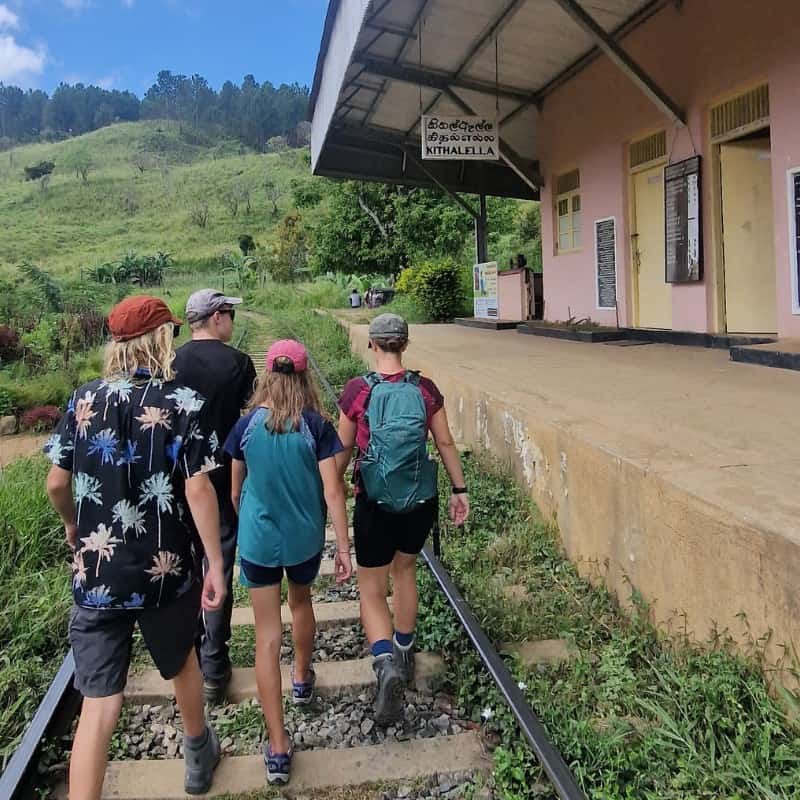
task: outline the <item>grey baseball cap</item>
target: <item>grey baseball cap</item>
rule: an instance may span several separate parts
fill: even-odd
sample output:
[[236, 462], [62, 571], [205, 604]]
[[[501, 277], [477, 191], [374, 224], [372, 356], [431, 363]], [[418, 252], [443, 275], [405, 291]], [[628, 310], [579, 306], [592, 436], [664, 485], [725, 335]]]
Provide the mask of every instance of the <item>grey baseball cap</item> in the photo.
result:
[[402, 317], [396, 314], [390, 313], [384, 313], [373, 319], [369, 327], [369, 338], [375, 340], [397, 338], [408, 338], [408, 325]]
[[186, 318], [189, 323], [198, 322], [210, 316], [224, 307], [238, 305], [243, 302], [243, 298], [227, 296], [215, 289], [204, 289], [193, 293], [189, 298], [186, 305]]

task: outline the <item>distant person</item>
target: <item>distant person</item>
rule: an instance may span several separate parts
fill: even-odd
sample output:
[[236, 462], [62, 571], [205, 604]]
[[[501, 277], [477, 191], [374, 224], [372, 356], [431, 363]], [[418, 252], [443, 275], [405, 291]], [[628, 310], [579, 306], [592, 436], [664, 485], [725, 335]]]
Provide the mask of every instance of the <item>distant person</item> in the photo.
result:
[[[72, 587], [75, 603], [68, 631], [75, 661], [75, 685], [84, 698], [70, 763], [69, 796], [83, 800], [100, 799], [110, 741], [120, 713], [131, 657], [134, 628], [138, 622], [146, 646], [164, 680], [172, 680], [184, 730], [185, 792], [196, 794], [208, 792], [221, 747], [204, 717], [202, 678], [193, 644], [200, 607], [209, 613], [218, 609], [226, 598], [216, 497], [208, 473], [217, 469], [220, 455], [215, 433], [206, 428], [200, 415], [205, 401], [198, 393], [175, 382], [173, 339], [178, 321], [161, 299], [139, 296], [125, 299], [112, 310], [107, 321], [113, 340], [107, 347], [103, 377], [80, 387], [71, 398], [66, 413], [44, 449], [53, 465], [47, 479], [48, 496], [65, 525], [67, 541], [74, 551]], [[203, 579], [192, 518], [209, 564]]]
[[[359, 453], [354, 469], [355, 507], [353, 520], [362, 620], [370, 646], [377, 679], [375, 722], [386, 726], [402, 718], [404, 686], [413, 681], [415, 672], [414, 646], [418, 599], [416, 577], [416, 559], [439, 516], [436, 469], [427, 452], [427, 439], [430, 431], [453, 486], [449, 507], [450, 519], [461, 526], [469, 515], [469, 502], [460, 460], [450, 431], [441, 393], [431, 380], [404, 368], [401, 357], [408, 345], [408, 326], [401, 316], [388, 313], [376, 317], [369, 326], [369, 338], [375, 361], [375, 371], [347, 383], [340, 401], [339, 437], [345, 450], [337, 460], [343, 475], [356, 445]], [[386, 599], [390, 574], [393, 587], [394, 625]]]
[[527, 260], [524, 254], [517, 254], [516, 264], [517, 268], [522, 269], [527, 269]]
[[[243, 303], [241, 298], [227, 296], [213, 289], [204, 289], [191, 294], [186, 305], [186, 318], [192, 329], [192, 339], [178, 349], [174, 366], [179, 382], [199, 392], [206, 400], [203, 412], [207, 426], [216, 432], [220, 445], [239, 419], [253, 392], [256, 374], [252, 361], [248, 355], [228, 345], [232, 337], [235, 317], [235, 307]], [[199, 651], [204, 681], [204, 694], [207, 702], [214, 704], [223, 701], [232, 673], [228, 649], [233, 603], [232, 585], [235, 562], [237, 526], [236, 514], [230, 499], [230, 460], [226, 457], [222, 468], [214, 473], [211, 479], [218, 497], [223, 562], [227, 595], [223, 606], [217, 611], [204, 613], [200, 622]]]
[[360, 308], [362, 305], [362, 298], [360, 294], [356, 288], [353, 288], [350, 295], [350, 308]]
[[294, 662], [292, 677], [292, 699], [295, 705], [307, 705], [313, 701], [315, 674], [311, 664], [316, 626], [310, 588], [318, 573], [322, 557], [327, 513], [331, 516], [336, 536], [335, 576], [338, 583], [349, 579], [352, 573], [344, 489], [335, 458], [343, 449], [333, 425], [325, 418], [314, 381], [307, 371], [308, 358], [304, 345], [292, 340], [274, 342], [267, 354], [266, 371], [259, 381], [249, 414], [238, 421], [224, 446], [233, 463], [232, 500], [240, 515], [239, 540], [242, 584], [248, 587], [255, 618], [257, 686], [270, 740], [263, 750], [268, 783], [288, 783], [292, 756], [291, 740], [284, 727], [280, 661], [282, 640], [281, 585], [285, 571], [288, 581], [288, 602], [291, 609]]
[[367, 308], [373, 308], [373, 291], [372, 287], [369, 287], [366, 292], [365, 297], [365, 301]]

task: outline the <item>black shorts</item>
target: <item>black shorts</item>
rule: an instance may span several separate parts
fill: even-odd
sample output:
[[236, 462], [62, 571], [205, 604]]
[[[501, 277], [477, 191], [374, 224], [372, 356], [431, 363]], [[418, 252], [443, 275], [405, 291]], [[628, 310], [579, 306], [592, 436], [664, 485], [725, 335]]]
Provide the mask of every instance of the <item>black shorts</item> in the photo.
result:
[[69, 636], [75, 663], [75, 686], [84, 697], [99, 698], [112, 696], [124, 690], [130, 665], [134, 626], [138, 623], [145, 643], [162, 677], [167, 680], [174, 678], [182, 669], [194, 647], [195, 634], [201, 601], [201, 584], [197, 585], [167, 606], [134, 611], [121, 609], [89, 609], [78, 606], [73, 607], [69, 628]]
[[282, 583], [284, 569], [289, 582], [299, 586], [308, 586], [315, 580], [319, 572], [322, 556], [322, 551], [307, 561], [291, 566], [266, 567], [241, 559], [240, 567], [243, 578], [242, 584], [249, 588], [261, 588]]
[[391, 563], [396, 552], [412, 555], [419, 554], [438, 517], [438, 498], [433, 498], [412, 511], [404, 514], [395, 514], [382, 509], [370, 501], [363, 492], [356, 496], [353, 524], [357, 565], [361, 567], [372, 568], [385, 566]]

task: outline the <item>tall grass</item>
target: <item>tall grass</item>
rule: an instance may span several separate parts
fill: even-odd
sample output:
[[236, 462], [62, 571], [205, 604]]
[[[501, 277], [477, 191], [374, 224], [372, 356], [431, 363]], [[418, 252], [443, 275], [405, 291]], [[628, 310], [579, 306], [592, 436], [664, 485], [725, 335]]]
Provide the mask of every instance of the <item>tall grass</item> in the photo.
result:
[[63, 530], [46, 497], [45, 482], [48, 466], [43, 456], [30, 459], [20, 459], [0, 471], [0, 564], [0, 759], [4, 768], [59, 666], [68, 646], [66, 632], [70, 601], [70, 581], [67, 567], [68, 549], [63, 537]]

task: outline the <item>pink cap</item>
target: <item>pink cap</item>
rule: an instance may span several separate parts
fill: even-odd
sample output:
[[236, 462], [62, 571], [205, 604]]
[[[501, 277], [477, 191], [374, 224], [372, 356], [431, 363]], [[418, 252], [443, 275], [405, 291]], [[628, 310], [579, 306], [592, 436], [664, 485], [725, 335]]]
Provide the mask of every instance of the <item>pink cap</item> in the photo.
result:
[[275, 360], [282, 357], [287, 358], [291, 361], [295, 372], [302, 372], [306, 370], [308, 365], [308, 357], [306, 349], [301, 343], [295, 340], [288, 339], [275, 342], [268, 350], [266, 361], [267, 369], [273, 371]]

